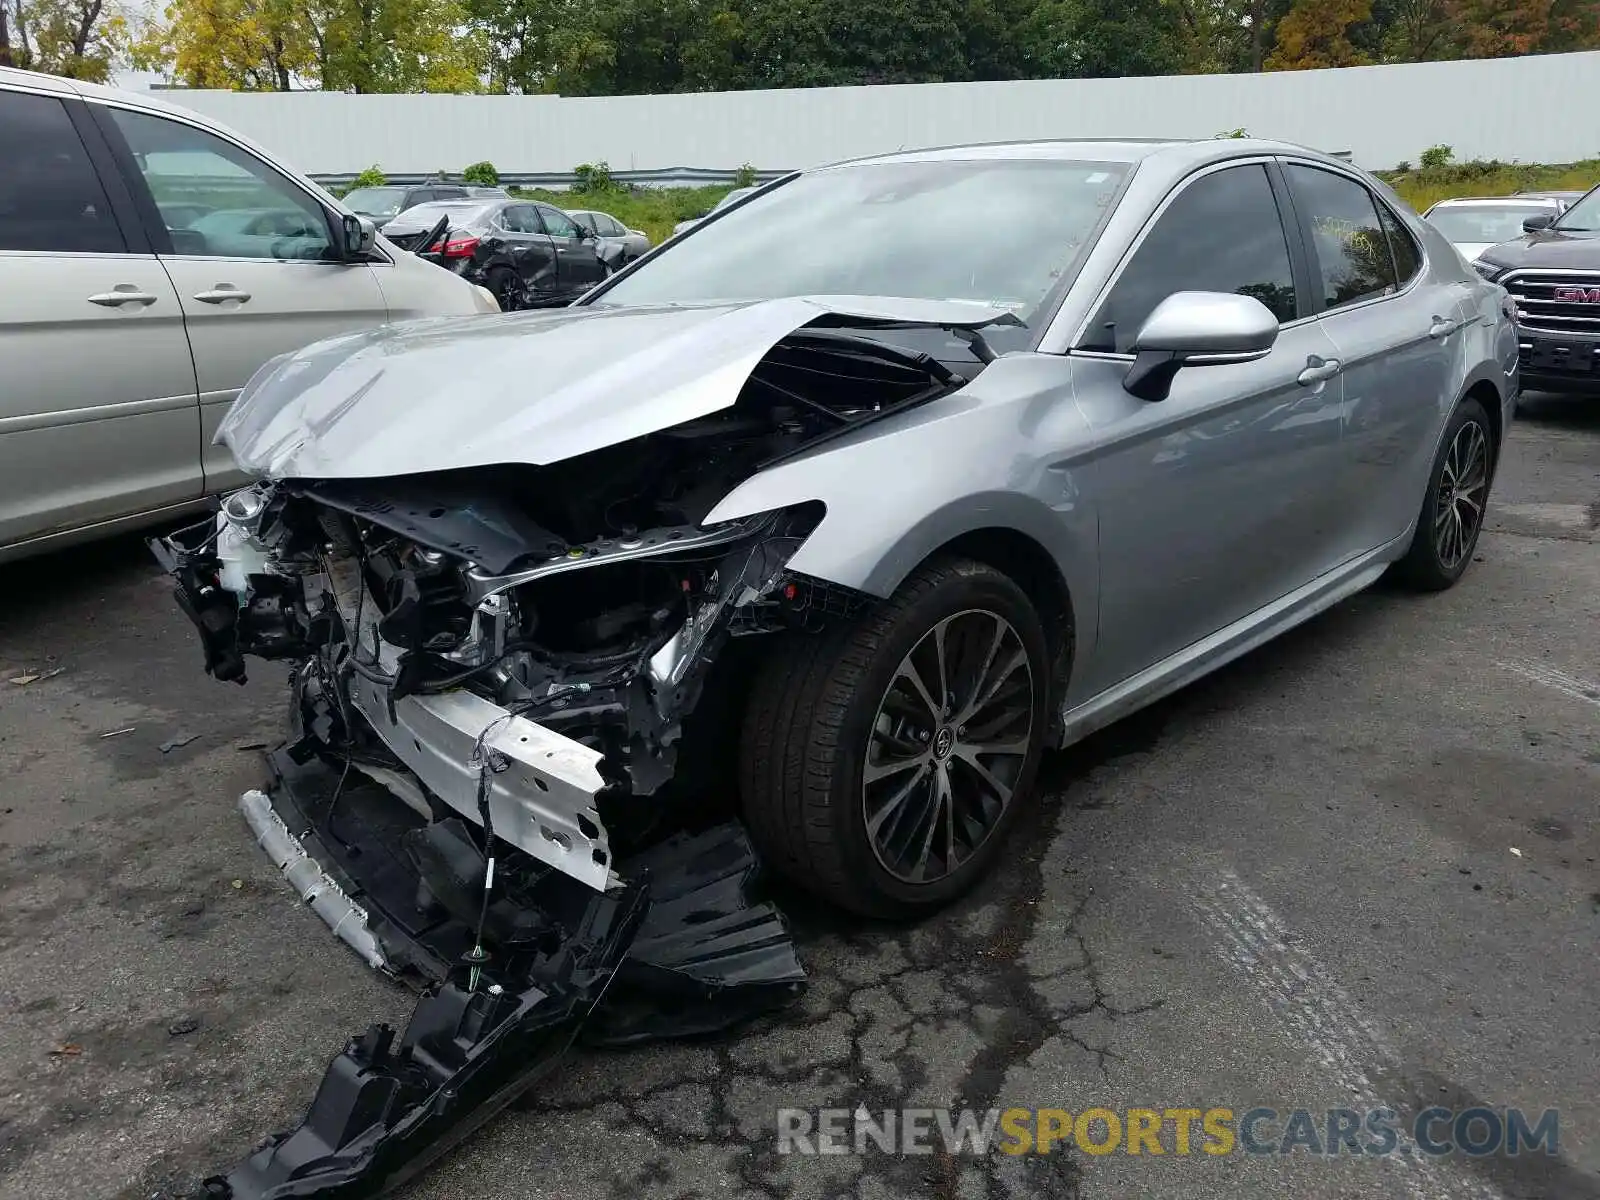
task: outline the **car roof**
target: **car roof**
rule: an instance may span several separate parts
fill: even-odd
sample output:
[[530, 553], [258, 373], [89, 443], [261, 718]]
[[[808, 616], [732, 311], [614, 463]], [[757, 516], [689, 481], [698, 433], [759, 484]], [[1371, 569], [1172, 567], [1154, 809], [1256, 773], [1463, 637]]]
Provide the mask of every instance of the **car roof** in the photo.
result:
[[1270, 155], [1289, 155], [1348, 170], [1353, 166], [1349, 161], [1310, 147], [1277, 140], [1249, 138], [1219, 138], [1197, 139], [1079, 138], [976, 143], [902, 151], [847, 160], [820, 169], [838, 169], [866, 163], [1033, 160], [1084, 161], [1157, 165], [1176, 177], [1211, 163], [1237, 158]]
[[1506, 205], [1525, 206], [1543, 201], [1553, 205], [1557, 202], [1555, 197], [1548, 193], [1519, 193], [1510, 196], [1476, 197], [1456, 197], [1443, 199], [1433, 204], [1433, 208], [1468, 206], [1483, 206]]

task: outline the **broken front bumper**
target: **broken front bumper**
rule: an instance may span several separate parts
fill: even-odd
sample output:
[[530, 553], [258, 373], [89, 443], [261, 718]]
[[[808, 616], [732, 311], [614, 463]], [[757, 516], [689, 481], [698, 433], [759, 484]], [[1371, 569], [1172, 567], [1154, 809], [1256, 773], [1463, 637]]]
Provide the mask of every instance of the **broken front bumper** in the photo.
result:
[[491, 952], [475, 973], [469, 966], [486, 859], [458, 819], [428, 823], [375, 781], [348, 778], [317, 760], [301, 765], [282, 748], [268, 756], [275, 776], [271, 790], [245, 793], [240, 806], [265, 851], [320, 919], [373, 966], [422, 986], [423, 995], [404, 1034], [375, 1025], [335, 1056], [301, 1125], [273, 1137], [230, 1173], [206, 1180], [206, 1195], [222, 1200], [282, 1200], [299, 1196], [344, 1200], [385, 1194], [485, 1122], [547, 1072], [573, 1041], [610, 1046], [713, 1033], [796, 1000], [806, 979], [784, 922], [773, 906], [750, 899], [759, 864], [741, 829], [731, 824], [672, 839], [617, 865], [626, 882], [599, 893], [556, 871], [545, 871], [513, 901], [503, 896], [491, 905], [484, 924]]
[[[363, 605], [333, 562], [300, 564], [303, 574], [288, 577], [221, 521], [194, 551], [168, 540], [157, 549], [178, 582], [179, 602], [196, 622], [214, 675], [244, 680], [241, 644], [295, 661], [290, 741], [271, 754], [272, 786], [243, 795], [240, 808], [258, 842], [307, 906], [370, 966], [422, 990], [406, 1031], [374, 1025], [335, 1056], [301, 1124], [269, 1139], [233, 1170], [205, 1181], [206, 1195], [224, 1200], [369, 1197], [384, 1194], [486, 1121], [538, 1079], [574, 1040], [609, 1045], [710, 1033], [795, 1000], [806, 979], [780, 913], [751, 897], [758, 860], [736, 824], [675, 836], [618, 862], [594, 804], [604, 785], [599, 752], [464, 689], [406, 694], [398, 650], [377, 635], [370, 593]], [[360, 670], [340, 669], [330, 649], [350, 642], [374, 648]], [[347, 642], [328, 635], [328, 625], [357, 631]]]

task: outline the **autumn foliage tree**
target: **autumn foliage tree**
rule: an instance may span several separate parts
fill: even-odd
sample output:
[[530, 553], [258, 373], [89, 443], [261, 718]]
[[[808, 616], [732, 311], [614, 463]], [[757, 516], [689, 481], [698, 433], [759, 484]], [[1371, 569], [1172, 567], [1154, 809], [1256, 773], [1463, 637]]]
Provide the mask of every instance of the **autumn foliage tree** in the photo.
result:
[[1277, 26], [1275, 48], [1264, 64], [1268, 70], [1291, 70], [1355, 66], [1369, 63], [1371, 59], [1353, 44], [1350, 37], [1352, 28], [1370, 19], [1372, 0], [1299, 0]]
[[120, 4], [113, 0], [0, 0], [0, 66], [20, 67], [95, 82], [106, 82], [129, 42], [129, 21]]

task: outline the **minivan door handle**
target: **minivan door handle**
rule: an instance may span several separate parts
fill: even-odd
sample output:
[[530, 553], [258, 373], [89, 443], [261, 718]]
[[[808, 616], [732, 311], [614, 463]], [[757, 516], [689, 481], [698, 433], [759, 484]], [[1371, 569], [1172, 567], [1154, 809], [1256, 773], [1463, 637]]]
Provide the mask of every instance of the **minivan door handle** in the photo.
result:
[[218, 284], [215, 288], [195, 294], [193, 298], [198, 301], [210, 304], [221, 304], [229, 301], [248, 302], [251, 298], [250, 293], [241, 290], [230, 284]]
[[1341, 369], [1342, 363], [1336, 359], [1325, 359], [1312, 354], [1307, 360], [1307, 364], [1297, 377], [1297, 382], [1304, 387], [1324, 382], [1336, 376]]
[[147, 307], [157, 302], [158, 296], [141, 291], [134, 284], [117, 284], [110, 292], [98, 293], [87, 297], [89, 302], [106, 307], [120, 307], [126, 305], [136, 305], [142, 307]]
[[1433, 338], [1443, 338], [1454, 332], [1459, 326], [1459, 322], [1452, 319], [1434, 316], [1429, 331], [1429, 336]]

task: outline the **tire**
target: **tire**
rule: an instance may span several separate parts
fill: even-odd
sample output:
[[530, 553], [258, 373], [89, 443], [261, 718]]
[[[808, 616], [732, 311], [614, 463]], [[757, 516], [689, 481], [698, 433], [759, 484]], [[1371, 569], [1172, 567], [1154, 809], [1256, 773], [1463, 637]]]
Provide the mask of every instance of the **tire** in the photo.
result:
[[[1478, 400], [1469, 396], [1461, 401], [1451, 418], [1432, 467], [1413, 538], [1405, 556], [1394, 567], [1399, 581], [1418, 591], [1442, 591], [1454, 585], [1470, 564], [1482, 527], [1498, 451], [1487, 412]], [[1464, 480], [1467, 486], [1458, 486], [1457, 480]], [[1449, 509], [1444, 505], [1455, 496]]]
[[[750, 835], [771, 867], [827, 901], [868, 917], [907, 918], [934, 911], [966, 891], [989, 871], [1031, 795], [1049, 723], [1050, 675], [1047, 641], [1036, 610], [1020, 587], [1000, 571], [969, 559], [931, 562], [858, 620], [820, 635], [787, 635], [758, 666], [740, 738], [740, 790]], [[933, 657], [941, 629], [957, 700], [947, 720], [934, 721], [902, 667], [937, 680]], [[975, 686], [976, 666], [995, 645], [983, 687]], [[943, 820], [931, 831], [925, 814], [934, 803]], [[989, 690], [996, 694], [969, 714], [970, 700]], [[904, 786], [910, 793], [897, 809], [888, 802]], [[868, 809], [879, 822], [874, 839]], [[869, 766], [880, 778], [863, 781]], [[1006, 746], [1000, 754], [976, 748]], [[993, 783], [1010, 784], [1007, 797]]]
[[510, 267], [498, 266], [488, 271], [485, 278], [485, 285], [499, 303], [503, 312], [510, 312], [519, 307], [518, 302], [520, 289], [517, 275]]

